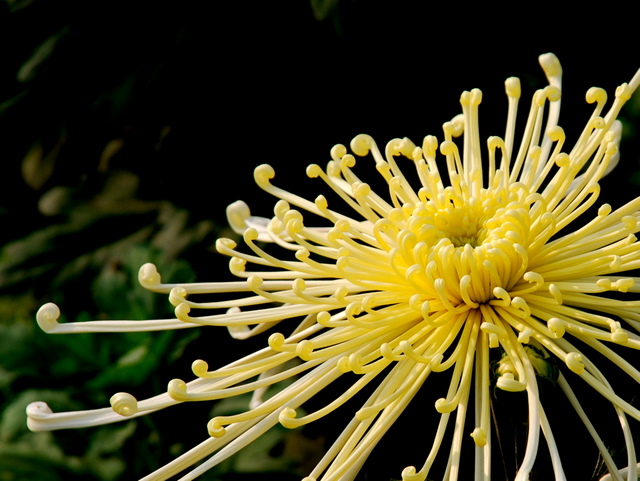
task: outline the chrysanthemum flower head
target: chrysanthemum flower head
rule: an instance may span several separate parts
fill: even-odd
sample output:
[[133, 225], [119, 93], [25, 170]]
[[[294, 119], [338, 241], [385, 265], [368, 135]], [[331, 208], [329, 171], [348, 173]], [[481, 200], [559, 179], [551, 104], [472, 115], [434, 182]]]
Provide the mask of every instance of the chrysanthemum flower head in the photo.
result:
[[[539, 58], [550, 84], [534, 94], [523, 134], [516, 139], [516, 120], [521, 92], [518, 78], [507, 79], [508, 110], [505, 136], [480, 140], [478, 119], [482, 93], [477, 89], [461, 94], [462, 113], [443, 126], [443, 140], [427, 135], [419, 147], [407, 138], [391, 140], [382, 152], [370, 136], [358, 135], [348, 148], [336, 145], [326, 168], [310, 164], [306, 175], [318, 179], [333, 201], [321, 194], [311, 201], [273, 185], [274, 170], [266, 164], [255, 169], [255, 182], [277, 199], [272, 219], [252, 216], [247, 205], [239, 201], [228, 206], [228, 220], [248, 249], [240, 249], [232, 239], [219, 239], [215, 247], [230, 258], [230, 269], [239, 281], [195, 284], [163, 284], [153, 264], [143, 265], [139, 278], [145, 288], [168, 295], [175, 308], [176, 319], [140, 321], [104, 321], [58, 324], [59, 308], [49, 303], [38, 312], [38, 323], [47, 332], [139, 331], [225, 325], [234, 338], [242, 339], [272, 330], [264, 349], [215, 370], [204, 359], [193, 362], [194, 381], [171, 380], [166, 393], [139, 402], [127, 392], [112, 396], [111, 407], [87, 412], [53, 413], [44, 402], [28, 406], [28, 424], [35, 431], [104, 424], [139, 416], [180, 402], [207, 401], [253, 392], [252, 403], [241, 414], [211, 418], [208, 424], [209, 439], [144, 479], [164, 480], [204, 460], [181, 480], [192, 479], [239, 450], [278, 423], [292, 429], [322, 419], [364, 389], [370, 394], [305, 481], [353, 480], [369, 454], [430, 376], [447, 376], [449, 387], [429, 410], [440, 419], [434, 432], [420, 435], [426, 451], [420, 468], [409, 466], [401, 473], [404, 481], [426, 480], [437, 456], [448, 459], [443, 478], [457, 480], [464, 451], [475, 457], [475, 480], [491, 479], [491, 388], [526, 393], [528, 405], [528, 440], [515, 479], [525, 481], [532, 469], [543, 433], [557, 479], [565, 479], [553, 432], [539, 396], [537, 376], [555, 379], [594, 439], [614, 480], [623, 478], [568, 382], [585, 382], [608, 401], [618, 415], [627, 450], [628, 479], [637, 479], [635, 452], [626, 415], [640, 420], [640, 411], [618, 395], [584, 350], [585, 346], [605, 356], [638, 384], [640, 372], [624, 359], [618, 347], [640, 349], [640, 303], [607, 293], [639, 293], [639, 279], [623, 274], [640, 266], [640, 245], [637, 241], [640, 198], [614, 210], [607, 204], [595, 205], [600, 193], [599, 180], [617, 164], [621, 126], [615, 117], [640, 82], [640, 72], [616, 90], [614, 101], [604, 115], [607, 94], [600, 88], [589, 89], [586, 99], [596, 106], [577, 142], [568, 149], [559, 119], [562, 71], [556, 56], [547, 53]], [[305, 414], [298, 408], [346, 373], [355, 373], [354, 382], [323, 408]], [[385, 192], [375, 192], [360, 174], [370, 175], [373, 167], [386, 183]], [[293, 332], [277, 332], [277, 324], [286, 319], [300, 320]], [[411, 184], [401, 169], [415, 168], [419, 181]], [[286, 383], [274, 396], [263, 398], [266, 388]], [[219, 300], [198, 302], [197, 294], [216, 294]], [[474, 430], [465, 430], [466, 417], [473, 416]], [[562, 369], [551, 369], [553, 357]]]

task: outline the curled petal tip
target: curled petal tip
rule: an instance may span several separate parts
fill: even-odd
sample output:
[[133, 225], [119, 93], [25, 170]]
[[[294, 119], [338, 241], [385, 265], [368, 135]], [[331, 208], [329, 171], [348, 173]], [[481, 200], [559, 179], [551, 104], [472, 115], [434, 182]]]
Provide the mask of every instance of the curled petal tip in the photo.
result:
[[456, 144], [451, 141], [443, 141], [440, 146], [440, 152], [444, 155], [450, 155], [458, 151]]
[[426, 471], [422, 471], [417, 472], [415, 466], [409, 466], [404, 468], [401, 474], [402, 476], [402, 481], [424, 481], [426, 478]]
[[259, 232], [253, 227], [249, 227], [244, 231], [243, 235], [243, 239], [247, 242], [252, 242], [259, 239]]
[[448, 413], [452, 412], [456, 408], [458, 404], [456, 402], [452, 402], [444, 398], [439, 398], [435, 403], [435, 407], [438, 412], [442, 414]]
[[239, 200], [227, 206], [226, 211], [227, 220], [231, 228], [238, 234], [243, 234], [247, 227], [246, 224], [246, 219], [250, 217], [251, 213], [248, 205], [243, 201]]
[[203, 360], [198, 359], [193, 362], [191, 368], [192, 366], [192, 371], [196, 376], [201, 377], [208, 372], [209, 367], [207, 362]]
[[187, 387], [186, 383], [180, 379], [174, 379], [169, 382], [167, 390], [168, 393], [171, 398], [177, 401], [184, 401], [188, 400], [188, 396]]
[[262, 164], [255, 168], [254, 173], [254, 179], [256, 183], [260, 186], [267, 186], [270, 184], [270, 180], [275, 177], [275, 171], [270, 165], [266, 164]]
[[59, 324], [58, 321], [60, 314], [60, 310], [56, 304], [52, 303], [47, 303], [40, 307], [36, 315], [36, 319], [39, 326], [44, 332], [50, 333], [54, 331]]
[[157, 288], [161, 283], [161, 277], [155, 265], [151, 263], [145, 263], [139, 270], [138, 278], [140, 285], [148, 289]]
[[114, 412], [123, 416], [130, 416], [138, 412], [138, 402], [136, 398], [128, 393], [120, 392], [113, 395], [110, 399], [110, 403]]
[[307, 361], [311, 360], [313, 352], [315, 347], [310, 340], [302, 340], [297, 344], [295, 352], [302, 360]]
[[552, 86], [547, 86], [545, 90], [547, 97], [548, 101], [555, 102], [561, 99], [562, 94], [560, 89], [556, 87]]
[[53, 413], [47, 403], [40, 401], [36, 401], [38, 402], [33, 402], [28, 405], [26, 409], [26, 413], [29, 418], [41, 418]]
[[189, 315], [191, 309], [190, 308], [186, 303], [180, 303], [174, 310], [176, 317], [177, 318], [182, 321], [187, 322], [191, 322], [191, 319]]
[[187, 290], [182, 287], [175, 287], [170, 290], [169, 299], [170, 303], [175, 307], [185, 302], [187, 295]]
[[332, 148], [330, 152], [332, 160], [337, 161], [341, 160], [346, 154], [347, 156], [347, 151], [346, 147], [342, 144], [337, 144], [332, 147]]
[[35, 432], [47, 430], [45, 421], [53, 412], [46, 402], [37, 401], [29, 404], [26, 409], [27, 419], [27, 425], [30, 430]]
[[350, 144], [351, 149], [356, 155], [360, 156], [364, 156], [368, 154], [371, 148], [374, 144], [372, 137], [366, 134], [360, 134], [353, 138]]
[[306, 173], [309, 178], [316, 178], [322, 174], [322, 169], [316, 164], [311, 164], [307, 166]]
[[268, 344], [270, 348], [276, 351], [280, 351], [284, 345], [286, 339], [284, 335], [281, 333], [277, 332], [272, 334], [271, 334], [268, 339]]
[[496, 383], [496, 387], [502, 390], [512, 392], [518, 392], [526, 390], [526, 384], [515, 379], [512, 373], [505, 373], [499, 377]]
[[514, 98], [520, 98], [521, 94], [521, 87], [520, 80], [516, 77], [509, 77], [505, 82], [505, 89], [508, 96]]
[[436, 152], [438, 147], [438, 142], [436, 137], [432, 135], [426, 135], [423, 141], [422, 149], [426, 157], [435, 157]]
[[208, 422], [207, 427], [210, 436], [217, 438], [222, 437], [226, 433], [226, 429], [220, 423], [218, 418], [213, 418]]
[[551, 333], [551, 337], [556, 338], [562, 338], [565, 333], [565, 323], [561, 319], [555, 318], [551, 318], [547, 321], [547, 325]]
[[296, 421], [297, 411], [289, 407], [287, 407], [281, 410], [278, 417], [280, 424], [286, 428], [292, 429], [298, 426], [298, 424]]
[[559, 60], [555, 54], [551, 53], [547, 53], [539, 56], [539, 62], [544, 71], [548, 78], [553, 77], [557, 77], [562, 75], [562, 68]]
[[237, 243], [231, 239], [227, 238], [218, 238], [215, 243], [216, 250], [220, 253], [224, 254], [226, 252], [231, 249], [234, 249], [237, 245]]
[[579, 375], [584, 372], [585, 366], [582, 361], [583, 361], [582, 355], [576, 352], [571, 352], [566, 355], [565, 362], [568, 368], [575, 373]]

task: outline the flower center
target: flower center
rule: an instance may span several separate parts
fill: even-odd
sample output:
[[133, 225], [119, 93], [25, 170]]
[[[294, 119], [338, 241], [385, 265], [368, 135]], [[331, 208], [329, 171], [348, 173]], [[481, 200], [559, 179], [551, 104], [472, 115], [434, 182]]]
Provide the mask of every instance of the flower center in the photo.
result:
[[457, 208], [452, 205], [447, 208], [438, 210], [434, 215], [433, 219], [435, 228], [439, 231], [435, 234], [441, 238], [448, 238], [456, 248], [468, 245], [474, 248], [482, 244], [486, 237], [487, 231], [485, 226], [487, 221], [492, 213], [484, 212], [480, 209], [475, 208], [468, 206]]
[[396, 239], [398, 248], [392, 251], [391, 262], [398, 273], [404, 271], [404, 276], [424, 300], [429, 300], [430, 312], [454, 311], [458, 312], [476, 308], [494, 299], [503, 298], [526, 271], [528, 261], [526, 249], [532, 221], [529, 206], [524, 200], [526, 192], [488, 189], [473, 195], [457, 196], [447, 192], [421, 203], [403, 208], [405, 215]]

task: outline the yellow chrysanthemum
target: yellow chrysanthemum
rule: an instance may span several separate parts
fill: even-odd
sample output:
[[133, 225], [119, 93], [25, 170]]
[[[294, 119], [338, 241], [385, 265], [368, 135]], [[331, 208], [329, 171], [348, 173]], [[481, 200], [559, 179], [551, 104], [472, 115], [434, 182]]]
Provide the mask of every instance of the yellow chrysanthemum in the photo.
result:
[[[629, 84], [620, 85], [607, 115], [601, 115], [608, 95], [601, 89], [591, 88], [586, 97], [596, 108], [575, 145], [565, 154], [565, 134], [558, 124], [561, 90], [561, 67], [553, 53], [539, 57], [550, 84], [535, 93], [519, 148], [514, 150], [520, 83], [515, 77], [505, 81], [509, 103], [505, 138], [489, 137], [484, 155], [478, 128], [479, 89], [461, 94], [462, 114], [444, 124], [444, 142], [428, 135], [420, 148], [407, 139], [389, 141], [383, 156], [371, 137], [359, 134], [350, 144], [353, 155], [371, 156], [389, 191], [377, 194], [355, 174], [356, 158], [342, 145], [334, 146], [327, 169], [309, 165], [307, 176], [321, 179], [336, 198], [335, 207], [321, 194], [313, 202], [272, 185], [274, 170], [265, 164], [255, 170], [256, 184], [278, 199], [272, 220], [251, 216], [245, 203], [236, 202], [227, 209], [231, 226], [242, 235], [248, 250], [237, 250], [234, 240], [219, 239], [217, 251], [231, 257], [230, 271], [243, 280], [223, 283], [163, 284], [153, 264], [142, 266], [139, 278], [145, 288], [170, 295], [177, 319], [140, 321], [104, 321], [58, 324], [59, 308], [49, 303], [38, 312], [38, 323], [46, 332], [138, 331], [226, 325], [234, 338], [243, 339], [266, 331], [285, 319], [301, 320], [291, 334], [272, 333], [266, 348], [212, 372], [204, 360], [194, 361], [195, 381], [172, 380], [166, 393], [138, 402], [132, 395], [120, 392], [111, 398], [112, 407], [88, 412], [54, 413], [42, 402], [27, 407], [29, 428], [37, 431], [102, 424], [139, 416], [181, 402], [221, 399], [252, 391], [252, 404], [242, 414], [216, 417], [208, 423], [210, 438], [144, 480], [167, 479], [211, 455], [181, 480], [191, 480], [245, 446], [277, 423], [291, 429], [322, 418], [374, 381], [376, 388], [305, 480], [352, 480], [376, 445], [432, 373], [451, 378], [447, 393], [435, 403], [434, 414], [441, 416], [437, 430], [420, 436], [431, 445], [422, 468], [407, 467], [402, 474], [403, 481], [425, 480], [438, 453], [448, 460], [444, 479], [458, 480], [463, 445], [475, 442], [475, 480], [490, 480], [491, 448], [490, 393], [494, 375], [489, 359], [501, 359], [496, 365], [497, 389], [527, 392], [529, 436], [515, 480], [527, 480], [536, 458], [541, 431], [550, 450], [556, 479], [565, 479], [552, 432], [539, 396], [536, 374], [545, 376], [546, 357], [553, 356], [610, 402], [619, 416], [628, 452], [628, 480], [637, 478], [635, 451], [625, 415], [640, 419], [640, 411], [615, 393], [604, 375], [582, 350], [585, 345], [609, 359], [638, 384], [640, 375], [611, 345], [640, 349], [640, 300], [621, 300], [608, 292], [640, 293], [640, 279], [620, 274], [640, 267], [640, 246], [634, 234], [640, 230], [640, 198], [614, 211], [607, 204], [598, 207], [596, 216], [572, 229], [568, 227], [597, 202], [600, 181], [616, 164], [621, 127], [615, 116], [640, 82], [640, 70]], [[356, 373], [355, 382], [325, 407], [302, 416], [295, 410], [346, 373]], [[623, 479], [563, 374], [556, 380], [596, 442], [613, 479]], [[413, 187], [400, 169], [396, 157], [415, 167], [420, 186]], [[293, 254], [278, 257], [262, 249], [267, 242]], [[192, 297], [197, 294], [220, 294], [221, 300], [197, 303]], [[267, 387], [290, 382], [266, 401], [262, 396]], [[469, 408], [475, 418], [473, 432], [464, 429]], [[319, 217], [325, 227], [308, 227], [305, 214], [316, 221]], [[438, 146], [447, 164], [436, 165]], [[441, 447], [448, 430], [451, 447]], [[229, 293], [244, 293], [228, 301], [223, 298]], [[444, 165], [449, 186], [439, 174]], [[452, 139], [463, 135], [462, 148]], [[196, 310], [215, 311], [197, 317]]]

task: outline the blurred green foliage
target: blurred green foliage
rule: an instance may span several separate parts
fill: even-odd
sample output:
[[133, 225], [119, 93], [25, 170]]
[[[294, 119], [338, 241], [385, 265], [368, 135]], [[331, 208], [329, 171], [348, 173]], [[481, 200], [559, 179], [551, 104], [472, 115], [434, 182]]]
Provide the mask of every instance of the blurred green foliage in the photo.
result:
[[[198, 336], [199, 331], [131, 334], [52, 336], [40, 332], [28, 311], [35, 306], [36, 298], [26, 295], [22, 298], [0, 297], [1, 320], [0, 329], [0, 403], [3, 407], [0, 419], [0, 479], [39, 479], [48, 480], [79, 479], [112, 481], [121, 478], [127, 466], [125, 445], [135, 443], [136, 450], [150, 449], [141, 445], [151, 443], [158, 434], [148, 430], [140, 433], [138, 420], [84, 431], [64, 431], [57, 433], [31, 433], [25, 425], [25, 408], [32, 401], [46, 401], [55, 412], [108, 406], [109, 393], [123, 389], [151, 391], [157, 387], [159, 373], [165, 372], [168, 365], [180, 356], [186, 345]], [[160, 251], [138, 245], [126, 252], [118, 264], [108, 263], [97, 276], [92, 287], [98, 311], [136, 319], [170, 314], [169, 306], [159, 304], [160, 298], [145, 290], [135, 283], [137, 269], [141, 258], [155, 261], [164, 268], [167, 278], [191, 279], [194, 274], [186, 263], [176, 260], [166, 266]], [[85, 311], [78, 314], [75, 321], [88, 320], [96, 315]], [[19, 303], [24, 311], [20, 314], [14, 303]]]

